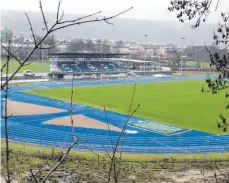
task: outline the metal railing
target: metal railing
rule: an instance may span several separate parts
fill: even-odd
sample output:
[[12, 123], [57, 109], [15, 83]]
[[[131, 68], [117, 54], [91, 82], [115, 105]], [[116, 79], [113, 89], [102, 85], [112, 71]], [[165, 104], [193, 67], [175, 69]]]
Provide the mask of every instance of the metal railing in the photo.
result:
[[[220, 145], [216, 145], [208, 146], [207, 145], [201, 146], [174, 146], [164, 145], [164, 147], [162, 143], [162, 146], [127, 146], [119, 146], [117, 151], [120, 152], [130, 153], [151, 154], [185, 154], [183, 155], [192, 154], [203, 154], [203, 156], [207, 153], [221, 153], [222, 158], [223, 157], [225, 153], [229, 152], [229, 144], [224, 146]], [[28, 138], [23, 138], [15, 136], [11, 136], [10, 139], [11, 141], [42, 146], [47, 147], [55, 147], [60, 148], [67, 149], [71, 143], [70, 141], [68, 142], [64, 141], [53, 141], [43, 140]], [[104, 152], [105, 147], [107, 151], [111, 152], [113, 147], [109, 144], [110, 145], [104, 144], [91, 144], [81, 142], [81, 143], [77, 144], [74, 149], [76, 149], [80, 151], [95, 151]], [[2, 138], [4, 137], [3, 135]]]

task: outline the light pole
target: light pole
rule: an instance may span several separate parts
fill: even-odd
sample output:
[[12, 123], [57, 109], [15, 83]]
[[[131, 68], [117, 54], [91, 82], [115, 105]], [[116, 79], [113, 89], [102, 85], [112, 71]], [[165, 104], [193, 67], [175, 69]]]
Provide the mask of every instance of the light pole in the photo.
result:
[[[183, 58], [184, 50], [183, 45], [184, 47], [183, 41], [182, 42], [182, 49], [181, 56], [182, 54], [181, 61], [181, 75], [183, 75], [182, 73], [183, 67], [182, 69], [183, 63]], [[184, 40], [185, 40], [185, 37], [182, 37], [181, 40]]]
[[145, 75], [145, 68], [146, 54], [146, 39], [148, 35], [144, 35], [145, 39], [145, 45], [144, 50], [145, 50], [144, 63], [144, 77]]
[[[44, 75], [43, 74], [44, 71], [43, 68], [44, 70], [43, 65], [43, 49], [41, 49], [41, 53], [42, 65], [42, 79], [44, 79]], [[42, 28], [42, 37], [43, 39], [44, 35], [45, 28]], [[44, 45], [42, 40], [41, 46], [41, 48], [43, 44]]]

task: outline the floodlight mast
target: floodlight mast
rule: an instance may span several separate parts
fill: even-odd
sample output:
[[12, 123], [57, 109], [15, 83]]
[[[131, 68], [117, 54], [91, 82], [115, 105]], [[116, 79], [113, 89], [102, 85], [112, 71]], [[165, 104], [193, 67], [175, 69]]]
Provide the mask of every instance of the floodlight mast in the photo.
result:
[[[146, 61], [146, 39], [148, 35], [146, 34], [144, 35], [145, 39], [145, 43], [144, 50], [145, 51], [144, 60], [145, 61]], [[145, 75], [145, 63], [144, 61], [144, 77]]]

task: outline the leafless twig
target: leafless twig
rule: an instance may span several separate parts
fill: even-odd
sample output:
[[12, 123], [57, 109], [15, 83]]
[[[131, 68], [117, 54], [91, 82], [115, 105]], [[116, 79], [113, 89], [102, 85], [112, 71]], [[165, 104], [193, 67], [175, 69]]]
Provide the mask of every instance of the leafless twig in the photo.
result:
[[216, 172], [215, 174], [214, 172], [214, 176], [216, 183], [219, 183], [217, 176]]
[[[14, 54], [10, 53], [11, 57], [10, 55], [10, 59], [12, 59], [12, 57], [15, 58], [15, 53], [17, 53], [23, 46], [24, 48], [24, 46], [28, 41], [27, 39], [16, 51]], [[3, 71], [3, 70], [5, 67], [7, 62], [6, 62], [2, 65], [1, 70], [1, 75]], [[8, 48], [7, 50], [5, 46], [4, 48], [4, 46], [1, 42], [1, 46], [8, 52]], [[19, 60], [15, 59], [18, 61], [21, 61]], [[20, 63], [19, 62], [19, 64], [20, 64]]]
[[[5, 49], [10, 56], [9, 58], [10, 60], [10, 57], [15, 59], [19, 64], [20, 66], [21, 62], [14, 54], [10, 53], [12, 52], [8, 49], [10, 48], [7, 48], [1, 43], [2, 48]], [[6, 64], [5, 63], [5, 65], [6, 65]], [[4, 65], [3, 66], [4, 68]], [[3, 68], [2, 67], [2, 69], [3, 69]]]
[[[79, 18], [75, 20], [71, 20], [66, 22], [66, 23], [70, 23], [69, 24], [61, 26], [61, 27], [54, 28], [57, 25], [62, 24], [62, 22], [57, 22], [55, 26], [53, 28], [50, 32], [50, 33], [55, 31], [61, 29], [71, 26], [76, 25], [80, 25], [88, 23], [97, 22], [101, 22], [103, 21], [107, 23], [107, 21], [116, 17], [127, 12], [128, 11], [129, 11], [134, 8], [132, 7], [124, 11], [121, 11], [123, 12], [117, 14], [113, 16], [101, 18], [99, 18], [88, 20], [82, 21], [78, 21], [78, 19], [81, 20], [86, 18], [81, 17], [83, 18]], [[99, 12], [95, 13], [95, 14], [99, 14], [97, 13]], [[87, 17], [86, 15], [85, 17]]]
[[[8, 82], [5, 88], [5, 97], [4, 114], [4, 118], [5, 128], [4, 130], [5, 134], [6, 150], [6, 174], [7, 172], [6, 178], [6, 182], [9, 183], [10, 183], [12, 179], [11, 177], [9, 161], [10, 152], [9, 149], [9, 145], [8, 128], [8, 88], [9, 90]], [[8, 52], [6, 64], [6, 79], [8, 78], [9, 68], [9, 64], [10, 56], [9, 52]], [[8, 50], [10, 50], [10, 45], [11, 41], [9, 39], [8, 44]]]
[[35, 46], [37, 44], [34, 31], [33, 32], [33, 27], [31, 23], [30, 19], [27, 13], [25, 12], [26, 17], [28, 21], [30, 28], [33, 38]]
[[119, 136], [112, 153], [112, 157], [111, 159], [109, 172], [108, 177], [108, 183], [111, 181], [111, 174], [113, 169], [114, 173], [114, 178], [116, 183], [118, 181], [117, 177], [116, 166], [116, 153], [119, 146], [120, 140], [123, 136], [126, 128], [126, 126], [130, 119], [136, 112], [140, 106], [138, 103], [138, 105], [132, 113], [131, 114], [131, 109], [132, 107], [135, 94], [136, 90], [136, 84], [135, 82], [133, 92], [129, 108], [127, 117], [126, 118], [124, 125]]
[[40, 8], [43, 19], [45, 27], [46, 27], [46, 31], [48, 32], [49, 31], [46, 19], [44, 13], [42, 5], [41, 0], [39, 2], [40, 7], [38, 8]]
[[74, 130], [74, 126], [73, 113], [73, 102], [74, 88], [74, 75], [72, 78], [71, 92], [70, 101], [70, 108], [69, 112], [71, 120], [71, 124], [72, 132], [73, 141], [76, 141], [76, 135]]
[[45, 183], [46, 181], [53, 172], [58, 168], [61, 163], [62, 165], [62, 163], [65, 159], [73, 147], [77, 144], [79, 139], [78, 139], [71, 144], [66, 152], [62, 157], [58, 163], [51, 169], [40, 183]]
[[40, 183], [39, 182], [36, 177], [31, 168], [30, 170], [31, 174], [36, 183]]
[[53, 49], [64, 43], [65, 42], [60, 42], [62, 43], [59, 43], [53, 46], [43, 47], [40, 46], [36, 49], [44, 49], [48, 50]]
[[95, 136], [96, 138], [100, 143], [104, 150], [106, 155], [111, 159], [111, 157], [109, 153], [103, 144], [97, 136], [96, 134]]
[[220, 0], [217, 0], [217, 5], [216, 3], [215, 11], [218, 9], [219, 1]]
[[[70, 101], [70, 107], [69, 111], [70, 117], [70, 121], [72, 129], [72, 131], [73, 143], [71, 144], [66, 152], [58, 162], [47, 174], [40, 183], [45, 183], [46, 181], [49, 177], [63, 162], [68, 155], [72, 148], [79, 142], [79, 137], [77, 140], [76, 135], [74, 129], [73, 112], [73, 103], [74, 87], [74, 77], [73, 75], [72, 82], [71, 92]], [[35, 175], [33, 174], [32, 174], [33, 178], [37, 180]], [[32, 173], [32, 169], [31, 172]]]
[[104, 107], [104, 113], [106, 120], [107, 125], [109, 133], [110, 143], [112, 147], [113, 151], [114, 150], [112, 137], [110, 127], [108, 120], [105, 106]]
[[229, 180], [229, 176], [226, 175], [226, 174], [222, 172], [218, 166], [216, 161], [215, 160], [215, 165], [220, 174], [224, 176], [227, 180]]
[[93, 13], [79, 18], [72, 20], [62, 21], [58, 21], [58, 24], [72, 23], [74, 23], [83, 19], [88, 18], [101, 13], [103, 11], [98, 11], [100, 12]]

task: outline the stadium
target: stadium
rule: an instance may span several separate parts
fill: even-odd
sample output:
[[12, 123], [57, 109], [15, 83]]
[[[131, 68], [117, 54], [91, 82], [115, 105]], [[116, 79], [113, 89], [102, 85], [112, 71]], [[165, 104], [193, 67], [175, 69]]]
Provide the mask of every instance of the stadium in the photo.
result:
[[[8, 120], [9, 139], [12, 141], [51, 147], [68, 148], [72, 141], [72, 131], [69, 112], [70, 104], [70, 94], [72, 83], [70, 79], [74, 77], [74, 90], [73, 109], [72, 113], [74, 121], [74, 128], [79, 142], [74, 148], [78, 150], [87, 151], [104, 151], [104, 147], [107, 151], [112, 151], [113, 147], [116, 143], [127, 118], [127, 114], [131, 99], [135, 82], [136, 84], [136, 93], [133, 104], [132, 111], [139, 103], [140, 107], [136, 114], [130, 118], [125, 129], [122, 144], [118, 147], [118, 151], [128, 153], [174, 154], [188, 154], [217, 152], [221, 153], [229, 151], [228, 141], [229, 136], [217, 129], [215, 118], [220, 111], [224, 106], [218, 104], [223, 100], [211, 99], [212, 103], [206, 103], [206, 100], [212, 97], [210, 93], [201, 95], [200, 90], [206, 76], [175, 76], [171, 75], [166, 77], [134, 77], [129, 75], [120, 62], [120, 57], [125, 55], [118, 54], [114, 55], [108, 54], [52, 54], [50, 57], [50, 71], [49, 76], [52, 81], [46, 82], [21, 85], [13, 87], [9, 94], [9, 107], [8, 112], [10, 116]], [[2, 115], [4, 112], [4, 92], [1, 93], [1, 103]], [[204, 117], [196, 116], [208, 110], [212, 115]], [[2, 139], [5, 135], [3, 121], [1, 124], [1, 131]], [[183, 111], [184, 105], [188, 106], [188, 111]], [[220, 106], [217, 112], [212, 108]], [[214, 120], [209, 121], [213, 116]], [[192, 110], [197, 113], [191, 113]]]

